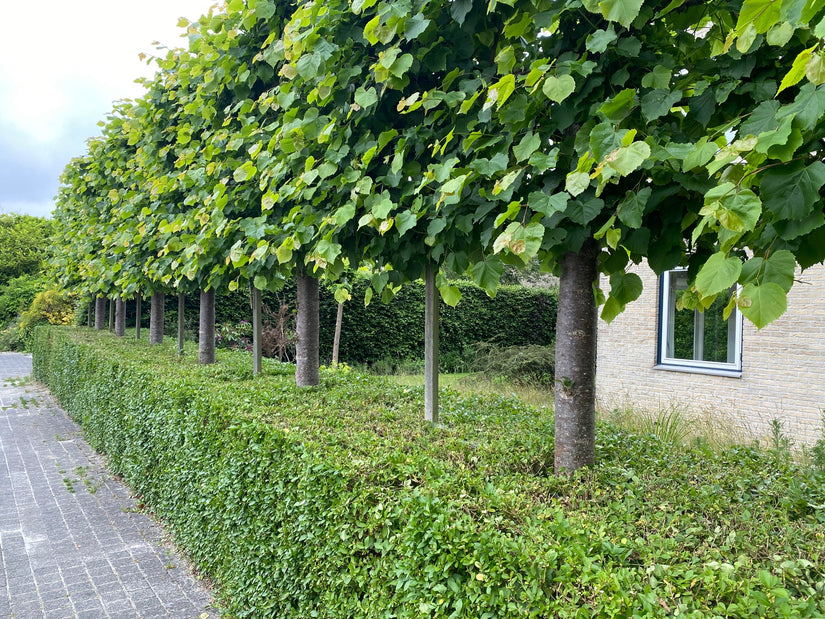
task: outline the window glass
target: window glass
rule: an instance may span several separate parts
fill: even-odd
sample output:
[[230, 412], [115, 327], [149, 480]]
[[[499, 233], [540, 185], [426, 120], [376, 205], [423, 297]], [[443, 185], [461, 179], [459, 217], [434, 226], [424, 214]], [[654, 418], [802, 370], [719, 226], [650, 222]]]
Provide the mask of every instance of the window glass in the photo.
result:
[[713, 304], [703, 312], [696, 310], [680, 308], [680, 299], [687, 287], [687, 273], [683, 269], [665, 273], [662, 278], [662, 301], [660, 309], [661, 327], [660, 363], [687, 366], [738, 370], [741, 366], [741, 319], [737, 310], [733, 311], [727, 321], [723, 313], [733, 293], [733, 289], [719, 295]]

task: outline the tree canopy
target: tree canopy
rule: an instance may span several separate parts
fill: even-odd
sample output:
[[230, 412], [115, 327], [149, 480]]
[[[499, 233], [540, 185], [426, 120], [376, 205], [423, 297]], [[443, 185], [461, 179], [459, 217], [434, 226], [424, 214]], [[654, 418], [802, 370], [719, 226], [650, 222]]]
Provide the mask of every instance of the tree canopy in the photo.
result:
[[[691, 287], [681, 300], [686, 307], [708, 308], [719, 294], [739, 283], [726, 312], [736, 306], [760, 328], [784, 313], [796, 266], [804, 268], [825, 260], [825, 217], [819, 193], [825, 181], [822, 153], [825, 65], [821, 54], [825, 6], [820, 0], [600, 0], [304, 0], [292, 6], [268, 0], [233, 0], [187, 27], [189, 46], [158, 59], [159, 71], [142, 100], [120, 103], [87, 155], [68, 165], [56, 215], [65, 228], [64, 280], [94, 290], [109, 286], [125, 292], [138, 285], [233, 288], [248, 280], [259, 288], [275, 287], [294, 269], [334, 279], [349, 265], [373, 264], [372, 286], [384, 299], [430, 266], [467, 274], [494, 295], [505, 264], [524, 265], [537, 257], [545, 270], [560, 273], [564, 260], [592, 260], [609, 279], [610, 290], [595, 290], [594, 301], [608, 322], [641, 293], [641, 280], [626, 267], [645, 258], [656, 272], [686, 265]], [[446, 303], [458, 303], [459, 291], [440, 276], [439, 288]]]
[[38, 272], [49, 251], [50, 237], [53, 232], [54, 225], [53, 221], [27, 215], [11, 214], [0, 214], [0, 287], [4, 286], [10, 279]]

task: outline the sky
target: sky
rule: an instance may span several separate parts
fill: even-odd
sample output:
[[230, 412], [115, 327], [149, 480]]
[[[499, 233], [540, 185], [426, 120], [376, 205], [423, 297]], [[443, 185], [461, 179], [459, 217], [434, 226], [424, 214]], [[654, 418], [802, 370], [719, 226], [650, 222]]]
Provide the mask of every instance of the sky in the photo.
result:
[[71, 159], [86, 153], [86, 140], [100, 134], [98, 122], [104, 120], [117, 100], [141, 96], [144, 88], [134, 80], [154, 75], [154, 68], [138, 58], [141, 53], [162, 56], [154, 42], [170, 47], [183, 47], [187, 42], [177, 24], [181, 16], [193, 21], [208, 11], [214, 0], [40, 0], [40, 2], [2, 2], [3, 33], [0, 37], [0, 212], [48, 216], [52, 211], [61, 173]]

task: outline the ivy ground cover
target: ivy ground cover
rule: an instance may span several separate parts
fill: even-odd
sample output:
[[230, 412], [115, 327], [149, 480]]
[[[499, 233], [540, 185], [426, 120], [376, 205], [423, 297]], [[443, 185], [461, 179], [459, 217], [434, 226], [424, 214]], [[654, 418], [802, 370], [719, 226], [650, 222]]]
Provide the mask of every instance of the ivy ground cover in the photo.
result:
[[206, 574], [214, 579], [226, 615], [236, 617], [605, 617], [657, 616], [780, 617], [825, 615], [825, 474], [795, 463], [783, 452], [742, 446], [714, 452], [701, 446], [677, 451], [652, 438], [601, 425], [597, 429], [597, 465], [569, 477], [553, 477], [552, 413], [505, 397], [443, 393], [443, 425], [432, 428], [421, 419], [422, 391], [341, 369], [323, 371], [320, 387], [299, 390], [292, 381], [292, 366], [268, 362], [263, 376], [253, 380], [245, 353], [219, 350], [216, 365], [198, 366], [193, 354], [178, 359], [171, 344], [152, 347], [84, 329], [48, 327], [37, 329], [34, 350], [35, 375], [83, 427], [90, 444], [107, 455], [112, 471], [126, 479]]

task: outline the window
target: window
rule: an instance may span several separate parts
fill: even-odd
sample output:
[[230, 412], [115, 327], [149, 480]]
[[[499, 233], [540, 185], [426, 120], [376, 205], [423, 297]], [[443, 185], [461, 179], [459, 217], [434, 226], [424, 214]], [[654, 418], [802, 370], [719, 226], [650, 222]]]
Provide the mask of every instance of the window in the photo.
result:
[[719, 294], [713, 305], [704, 311], [677, 308], [677, 303], [681, 295], [687, 288], [687, 272], [683, 270], [673, 270], [662, 274], [659, 315], [659, 332], [660, 336], [657, 368], [671, 370], [737, 376], [741, 376], [742, 322], [740, 312], [736, 308], [727, 320], [722, 317], [733, 290]]

